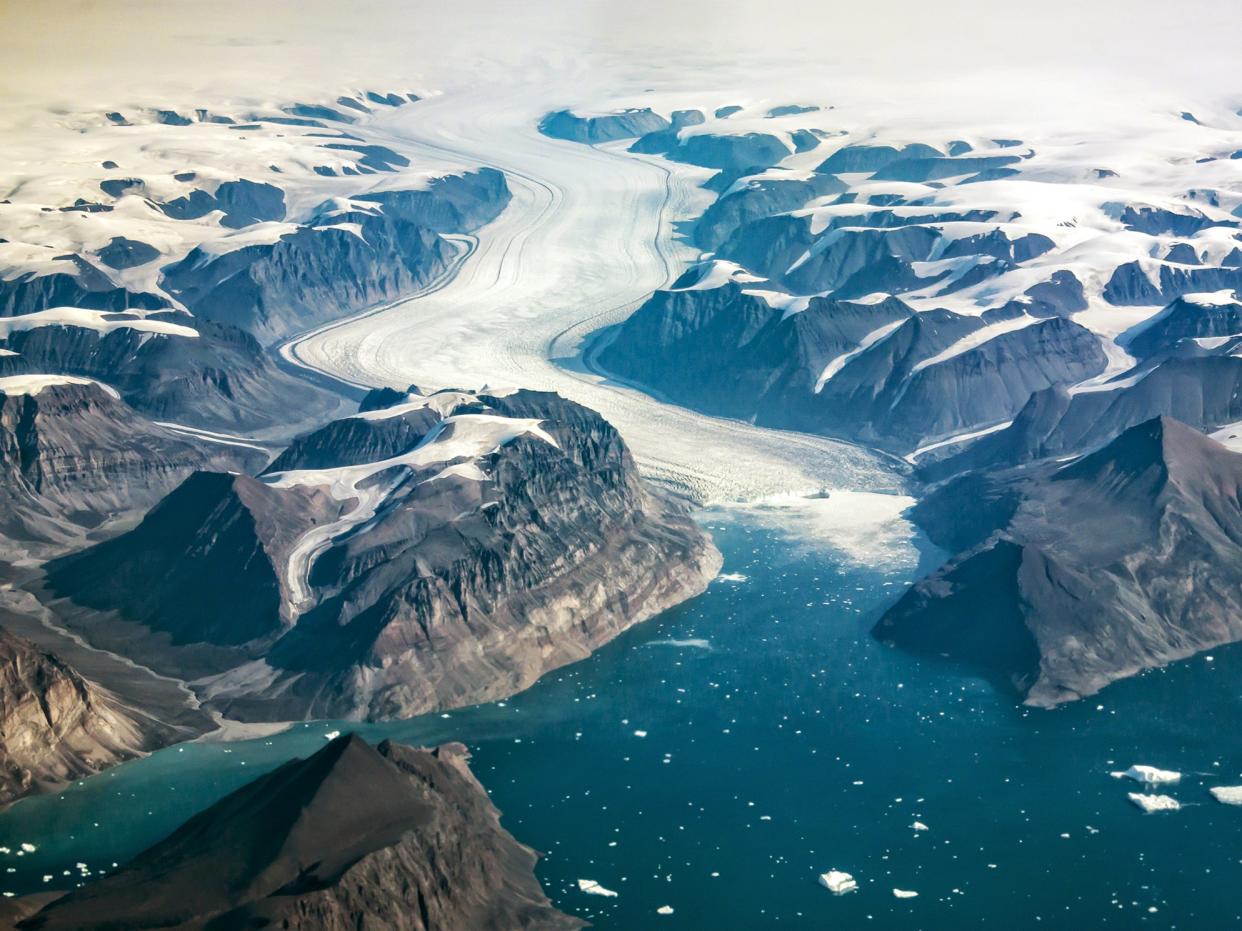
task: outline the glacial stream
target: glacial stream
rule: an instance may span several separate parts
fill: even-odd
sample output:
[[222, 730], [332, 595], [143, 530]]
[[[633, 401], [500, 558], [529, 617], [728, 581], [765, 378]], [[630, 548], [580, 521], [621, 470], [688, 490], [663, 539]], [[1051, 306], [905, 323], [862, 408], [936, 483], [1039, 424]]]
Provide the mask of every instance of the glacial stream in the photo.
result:
[[[504, 702], [393, 724], [356, 727], [365, 737], [425, 744], [461, 739], [472, 749], [474, 766], [516, 837], [546, 853], [538, 874], [556, 904], [607, 929], [903, 928], [1226, 928], [1242, 920], [1236, 889], [1242, 875], [1241, 810], [1213, 802], [1206, 786], [1242, 782], [1224, 740], [1242, 725], [1242, 704], [1234, 684], [1242, 673], [1242, 651], [1228, 649], [1110, 687], [1103, 695], [1051, 712], [1025, 709], [968, 671], [885, 648], [867, 635], [870, 624], [914, 570], [900, 560], [887, 570], [843, 561], [772, 528], [762, 515], [710, 510], [702, 516], [725, 555], [725, 574], [702, 596], [631, 631], [584, 662], [553, 673], [524, 694]], [[50, 796], [23, 800], [0, 817], [4, 890], [20, 893], [66, 885], [123, 861], [226, 793], [290, 757], [311, 753], [345, 723], [315, 722], [266, 738], [228, 744], [203, 742], [173, 747]], [[1187, 773], [1171, 791], [1186, 806], [1179, 812], [1144, 815], [1125, 796], [1141, 787], [1108, 774], [1144, 762]], [[832, 867], [853, 873], [860, 890], [838, 898], [817, 884], [817, 875]], [[592, 879], [619, 894], [610, 899], [579, 892], [577, 879]], [[899, 900], [893, 888], [919, 893]]]

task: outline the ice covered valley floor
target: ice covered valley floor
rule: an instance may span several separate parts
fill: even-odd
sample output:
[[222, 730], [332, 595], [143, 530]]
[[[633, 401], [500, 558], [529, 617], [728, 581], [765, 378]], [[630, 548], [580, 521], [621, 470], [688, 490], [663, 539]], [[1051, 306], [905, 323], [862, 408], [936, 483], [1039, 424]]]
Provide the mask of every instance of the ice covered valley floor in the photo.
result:
[[482, 230], [452, 280], [413, 299], [319, 329], [283, 347], [284, 358], [313, 371], [359, 385], [442, 387], [516, 386], [555, 391], [599, 411], [621, 431], [646, 473], [700, 502], [751, 500], [779, 494], [815, 492], [824, 487], [891, 493], [903, 488], [892, 461], [871, 451], [825, 438], [759, 428], [671, 406], [592, 370], [590, 346], [601, 329], [619, 322], [653, 291], [670, 283], [696, 254], [675, 235], [676, 224], [702, 212], [712, 197], [698, 186], [711, 172], [626, 153], [623, 145], [590, 147], [548, 138], [537, 131], [538, 119], [564, 87], [546, 88], [525, 82], [509, 87], [462, 88], [420, 103], [414, 115], [383, 114], [381, 123], [393, 143], [421, 164], [488, 165], [504, 170], [514, 198], [501, 217]]
[[[876, 613], [894, 598], [913, 570], [865, 568], [789, 538], [747, 512], [711, 510], [702, 515], [725, 555], [724, 575], [703, 596], [627, 633], [589, 659], [552, 675], [515, 699], [438, 716], [358, 728], [369, 740], [389, 736], [415, 743], [464, 740], [509, 829], [547, 856], [538, 873], [557, 905], [607, 929], [912, 928], [1004, 927], [1229, 928], [1242, 919], [1235, 891], [1242, 871], [1236, 839], [1240, 809], [1214, 802], [1208, 787], [1241, 783], [1239, 759], [1225, 742], [1242, 727], [1242, 699], [1233, 685], [1242, 671], [1242, 652], [1232, 648], [1114, 685], [1102, 697], [1050, 712], [1023, 709], [990, 685], [953, 668], [884, 648], [867, 634]], [[346, 722], [316, 722], [252, 741], [187, 743], [104, 773], [57, 795], [27, 799], [0, 816], [0, 888], [20, 893], [73, 884], [133, 855], [196, 811], [287, 758], [312, 752]], [[1144, 815], [1126, 796], [1142, 787], [1109, 774], [1141, 762], [1185, 773], [1180, 784], [1159, 788], [1182, 802], [1181, 811]], [[816, 879], [835, 867], [856, 877], [859, 891], [834, 897]], [[576, 881], [590, 879], [619, 894], [614, 898], [582, 893]], [[895, 898], [893, 888], [919, 892], [916, 898]]]

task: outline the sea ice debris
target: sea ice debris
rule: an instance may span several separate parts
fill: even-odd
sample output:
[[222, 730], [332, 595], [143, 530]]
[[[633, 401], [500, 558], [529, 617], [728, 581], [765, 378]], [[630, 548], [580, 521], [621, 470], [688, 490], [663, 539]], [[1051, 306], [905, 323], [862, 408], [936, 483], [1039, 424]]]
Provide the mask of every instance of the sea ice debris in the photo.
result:
[[1117, 779], [1126, 778], [1149, 785], [1174, 784], [1179, 783], [1182, 773], [1174, 771], [1164, 770], [1148, 765], [1136, 764], [1124, 771], [1115, 771], [1111, 773], [1112, 777]]
[[833, 869], [819, 876], [819, 883], [837, 896], [858, 890], [858, 885], [850, 873]]
[[658, 915], [671, 915], [674, 913], [674, 909], [670, 906], [666, 905], [660, 907], [656, 910]]
[[618, 893], [612, 890], [606, 888], [596, 881], [588, 879], [578, 879], [577, 882], [580, 891], [589, 894], [607, 897], [617, 897]]
[[913, 898], [918, 896], [918, 892], [916, 891], [895, 888], [891, 891], [895, 897], [901, 899], [906, 899]]
[[1180, 809], [1180, 802], [1168, 795], [1150, 795], [1138, 793], [1129, 793], [1128, 797], [1134, 804], [1148, 813], [1163, 811], [1175, 811]]
[[1212, 795], [1219, 803], [1233, 805], [1242, 805], [1242, 786], [1221, 786], [1209, 788]]

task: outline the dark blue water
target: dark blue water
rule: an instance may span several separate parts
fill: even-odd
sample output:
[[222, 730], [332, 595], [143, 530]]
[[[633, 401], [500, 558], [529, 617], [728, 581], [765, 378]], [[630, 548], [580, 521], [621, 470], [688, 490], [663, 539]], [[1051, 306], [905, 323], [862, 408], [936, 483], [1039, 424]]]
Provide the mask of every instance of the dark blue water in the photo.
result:
[[[1242, 650], [1227, 649], [1111, 687], [1101, 697], [1052, 712], [1028, 710], [962, 669], [883, 648], [866, 635], [874, 616], [900, 592], [905, 577], [844, 563], [737, 518], [710, 514], [707, 520], [738, 582], [718, 582], [702, 597], [632, 631], [585, 662], [559, 672], [507, 703], [360, 731], [419, 743], [461, 739], [472, 747], [475, 768], [516, 837], [546, 853], [539, 876], [558, 905], [608, 929], [901, 928], [1236, 928], [1242, 921], [1242, 809], [1215, 804], [1206, 786], [1242, 783]], [[337, 725], [319, 723], [257, 742], [184, 745], [112, 771], [55, 797], [26, 800], [0, 817], [0, 844], [35, 843], [34, 854], [0, 856], [7, 890], [20, 892], [79, 882], [79, 861], [92, 873], [124, 860], [209, 803], [289, 756], [314, 752]], [[1188, 806], [1176, 813], [1143, 815], [1125, 796], [1138, 787], [1108, 777], [1133, 763], [1149, 763], [1189, 774], [1171, 793]], [[818, 874], [834, 867], [855, 874], [860, 891], [837, 898], [816, 884]], [[578, 878], [593, 879], [620, 894], [607, 900], [577, 891]], [[918, 891], [918, 898], [896, 900], [892, 888]]]

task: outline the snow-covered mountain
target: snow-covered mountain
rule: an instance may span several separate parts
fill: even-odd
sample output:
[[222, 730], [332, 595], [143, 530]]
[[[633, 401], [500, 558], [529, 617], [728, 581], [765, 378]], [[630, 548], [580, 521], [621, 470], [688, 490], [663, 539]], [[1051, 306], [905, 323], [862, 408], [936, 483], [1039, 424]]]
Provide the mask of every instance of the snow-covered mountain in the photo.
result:
[[6, 170], [0, 181], [0, 374], [68, 374], [100, 379], [123, 392], [134, 406], [157, 417], [215, 429], [251, 429], [272, 424], [271, 411], [291, 402], [309, 413], [328, 410], [335, 403], [313, 387], [280, 373], [261, 347], [362, 309], [411, 294], [446, 274], [469, 246], [459, 237], [494, 219], [510, 198], [504, 177], [494, 170], [461, 171], [405, 156], [390, 146], [384, 118], [419, 101], [414, 93], [365, 91], [322, 103], [188, 110], [142, 109], [44, 115], [41, 123], [5, 140]]
[[523, 391], [407, 393], [380, 391], [369, 396], [361, 412], [298, 439], [259, 477], [198, 471], [160, 502], [134, 530], [49, 565], [49, 587], [84, 607], [120, 613], [116, 626], [88, 621], [94, 642], [115, 643], [159, 668], [194, 673], [203, 698], [232, 717], [261, 721], [308, 717], [393, 718], [508, 696], [551, 669], [583, 657], [633, 624], [700, 591], [719, 569], [720, 556], [683, 509], [644, 485], [617, 431], [595, 413], [552, 394]]
[[[1242, 418], [1242, 402], [1228, 389], [1242, 369], [1238, 314], [1242, 276], [1242, 115], [1228, 111], [1155, 115], [1159, 132], [1134, 153], [1090, 128], [1018, 138], [900, 132], [895, 126], [869, 126], [830, 107], [705, 108], [631, 142], [629, 150], [716, 170], [704, 185], [717, 196], [689, 233], [702, 252], [699, 263], [633, 313], [597, 355], [602, 367], [687, 405], [763, 424], [861, 440], [926, 462], [949, 455], [979, 436], [1005, 430], [1037, 393], [1061, 389], [1105, 424], [1060, 448], [1098, 443], [1149, 417], [1168, 414], [1213, 431]], [[1180, 391], [1165, 387], [1175, 370]]]

